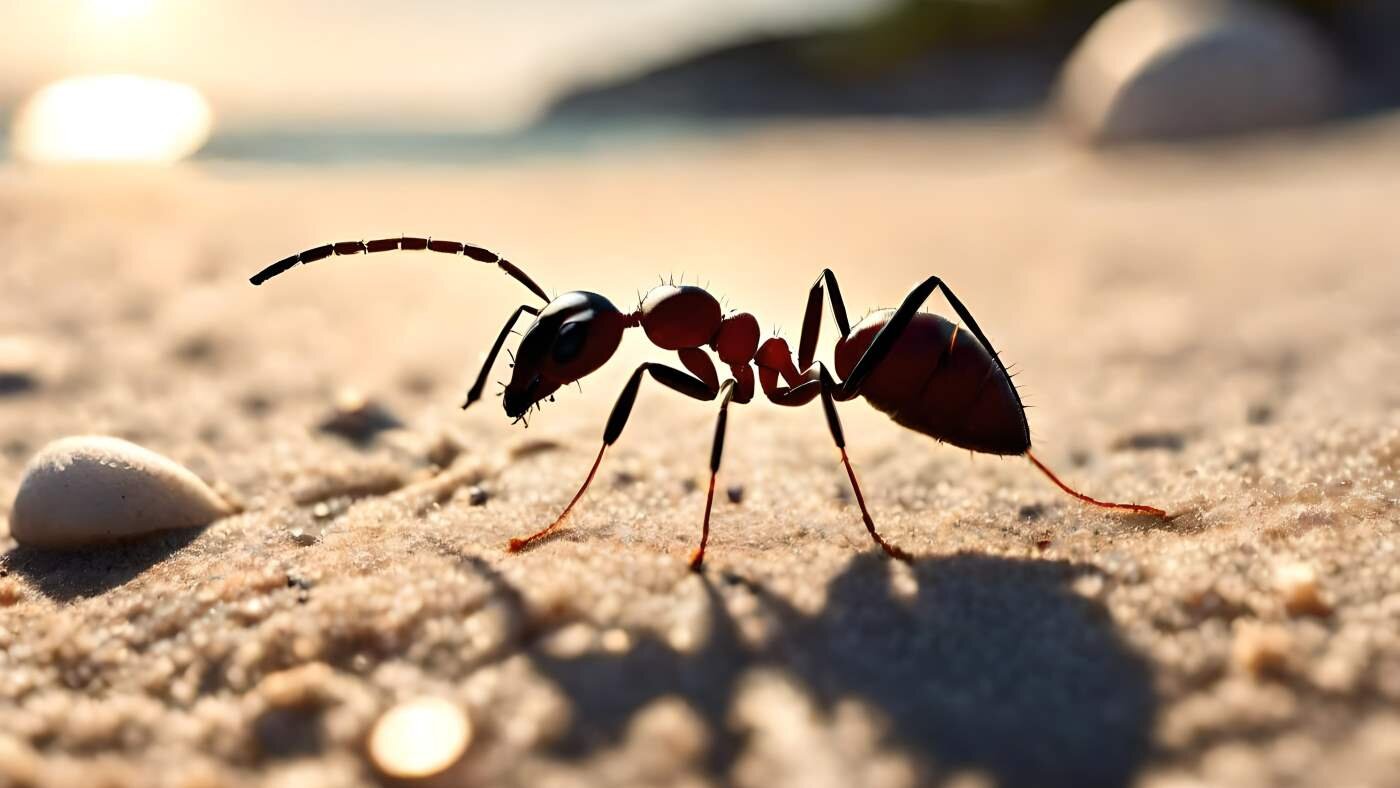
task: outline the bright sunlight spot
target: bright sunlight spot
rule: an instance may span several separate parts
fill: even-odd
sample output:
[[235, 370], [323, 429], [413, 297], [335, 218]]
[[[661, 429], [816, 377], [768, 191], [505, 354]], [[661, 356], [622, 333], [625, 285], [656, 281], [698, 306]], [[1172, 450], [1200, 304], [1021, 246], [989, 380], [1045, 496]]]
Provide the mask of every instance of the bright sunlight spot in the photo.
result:
[[130, 75], [103, 75], [70, 78], [48, 85], [30, 98], [18, 112], [12, 135], [14, 154], [33, 162], [173, 163], [197, 151], [207, 141], [212, 125], [212, 111], [203, 96], [192, 87], [179, 83]]
[[148, 15], [155, 5], [155, 0], [85, 0], [84, 5], [87, 10], [96, 17], [112, 20]]

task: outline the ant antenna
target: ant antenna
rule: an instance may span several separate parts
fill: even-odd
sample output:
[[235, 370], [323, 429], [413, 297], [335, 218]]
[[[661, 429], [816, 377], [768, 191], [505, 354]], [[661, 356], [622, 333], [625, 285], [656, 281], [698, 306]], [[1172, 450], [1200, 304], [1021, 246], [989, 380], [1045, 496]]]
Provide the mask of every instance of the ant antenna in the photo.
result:
[[418, 251], [423, 250], [454, 255], [463, 255], [478, 262], [495, 265], [546, 302], [553, 300], [523, 271], [497, 253], [472, 244], [426, 237], [401, 236], [367, 241], [362, 240], [328, 243], [290, 256], [268, 266], [251, 277], [249, 281], [256, 286], [300, 264], [307, 264], [335, 256], [378, 253], [397, 250]]

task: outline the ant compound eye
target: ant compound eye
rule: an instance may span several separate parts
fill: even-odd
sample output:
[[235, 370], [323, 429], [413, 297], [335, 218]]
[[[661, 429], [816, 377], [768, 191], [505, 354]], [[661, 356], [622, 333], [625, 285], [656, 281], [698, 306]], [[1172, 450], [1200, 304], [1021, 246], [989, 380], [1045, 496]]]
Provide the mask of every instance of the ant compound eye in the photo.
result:
[[547, 382], [570, 383], [596, 370], [613, 356], [628, 325], [627, 319], [606, 299], [596, 294], [579, 291], [561, 295], [542, 310], [521, 341], [517, 354], [517, 372], [523, 382], [530, 375], [541, 375]]
[[568, 363], [578, 357], [586, 342], [589, 333], [586, 321], [571, 321], [564, 324], [561, 328], [553, 346], [552, 353], [553, 359], [558, 363]]

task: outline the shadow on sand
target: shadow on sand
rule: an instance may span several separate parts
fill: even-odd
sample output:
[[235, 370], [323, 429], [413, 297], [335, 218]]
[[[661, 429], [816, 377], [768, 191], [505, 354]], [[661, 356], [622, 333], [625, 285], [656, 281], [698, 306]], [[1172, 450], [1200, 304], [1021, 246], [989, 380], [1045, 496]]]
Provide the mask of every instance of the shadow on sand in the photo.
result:
[[57, 551], [17, 546], [0, 558], [0, 566], [29, 580], [46, 596], [60, 602], [98, 595], [128, 582], [191, 543], [202, 533], [204, 529], [192, 528], [155, 534], [137, 541], [77, 551]]
[[[1118, 786], [1130, 783], [1147, 756], [1156, 706], [1148, 665], [1118, 638], [1103, 606], [1071, 591], [1072, 580], [1097, 570], [1064, 562], [963, 555], [921, 560], [913, 567], [918, 587], [912, 597], [892, 594], [888, 562], [870, 555], [856, 558], [832, 581], [824, 610], [805, 616], [759, 586], [731, 576], [701, 579], [710, 605], [710, 638], [698, 649], [681, 653], [654, 636], [633, 632], [634, 647], [622, 654], [594, 653], [562, 660], [532, 648], [534, 664], [572, 698], [578, 721], [557, 746], [560, 756], [579, 758], [620, 741], [634, 712], [659, 697], [682, 695], [705, 721], [712, 735], [708, 766], [717, 776], [729, 776], [744, 743], [730, 722], [739, 680], [753, 668], [771, 668], [785, 674], [828, 711], [839, 699], [857, 698], [885, 715], [891, 723], [884, 743], [911, 754], [930, 769], [924, 780], [937, 783], [938, 775], [969, 767], [991, 776], [1001, 786]], [[746, 646], [723, 599], [747, 586], [779, 628], [767, 647]]]

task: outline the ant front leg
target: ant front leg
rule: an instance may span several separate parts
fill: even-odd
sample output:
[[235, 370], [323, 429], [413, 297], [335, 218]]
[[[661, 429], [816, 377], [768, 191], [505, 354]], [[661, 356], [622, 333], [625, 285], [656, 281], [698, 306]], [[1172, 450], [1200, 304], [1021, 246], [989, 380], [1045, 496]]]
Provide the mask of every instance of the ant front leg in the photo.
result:
[[488, 375], [514, 325], [523, 313], [538, 316], [540, 310], [526, 305], [520, 305], [506, 322], [487, 355], [475, 381], [468, 393], [465, 402], [461, 407], [465, 410], [480, 398]]
[[708, 401], [716, 398], [717, 392], [703, 381], [675, 368], [655, 363], [645, 363], [638, 367], [625, 386], [613, 408], [606, 426], [602, 446], [583, 484], [564, 510], [550, 525], [527, 537], [511, 539], [508, 546], [509, 552], [517, 552], [547, 536], [565, 522], [594, 479], [607, 448], [619, 438], [627, 422], [637, 397], [643, 374], [649, 374], [658, 382], [691, 398]]

